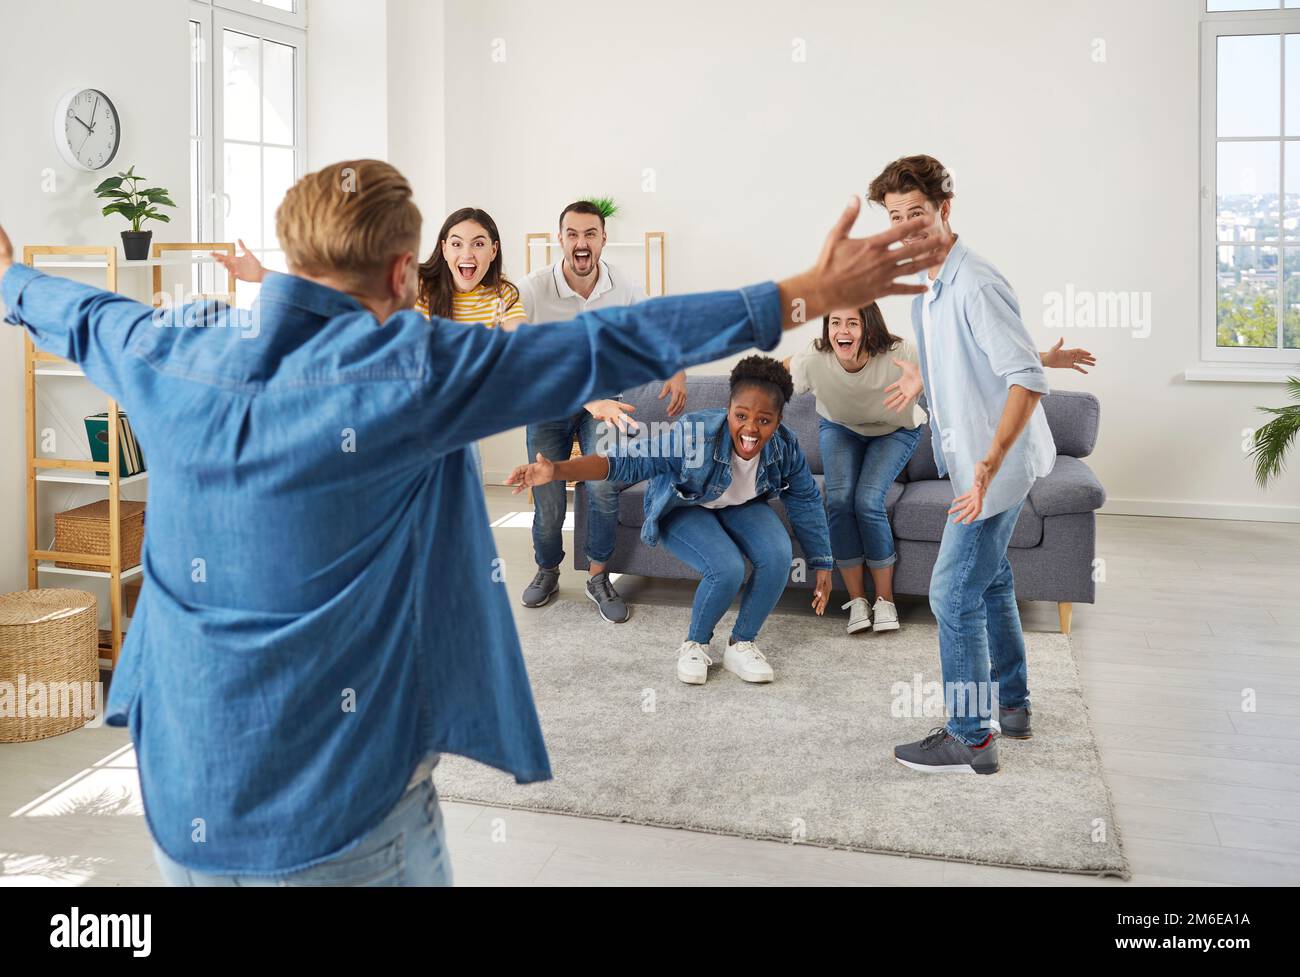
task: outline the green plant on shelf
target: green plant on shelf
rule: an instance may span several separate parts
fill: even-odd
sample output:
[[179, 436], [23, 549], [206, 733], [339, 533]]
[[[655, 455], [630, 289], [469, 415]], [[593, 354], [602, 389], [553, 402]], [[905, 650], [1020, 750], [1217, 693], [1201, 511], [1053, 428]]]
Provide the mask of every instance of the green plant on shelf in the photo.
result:
[[132, 232], [140, 232], [143, 221], [150, 220], [170, 223], [170, 217], [159, 211], [158, 207], [176, 207], [167, 190], [160, 187], [147, 187], [141, 191], [139, 184], [145, 182], [145, 178], [135, 175], [133, 164], [127, 171], [106, 179], [94, 189], [96, 197], [113, 201], [102, 209], [102, 215], [119, 214], [131, 222]]
[[619, 209], [613, 198], [609, 196], [587, 197], [586, 202], [591, 204], [598, 208], [603, 220], [607, 221], [616, 215]]

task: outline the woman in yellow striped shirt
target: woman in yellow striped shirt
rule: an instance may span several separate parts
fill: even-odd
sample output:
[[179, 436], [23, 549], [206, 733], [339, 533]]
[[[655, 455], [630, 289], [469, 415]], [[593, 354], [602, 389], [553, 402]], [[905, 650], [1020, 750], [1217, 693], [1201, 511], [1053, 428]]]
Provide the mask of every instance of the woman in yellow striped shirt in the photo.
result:
[[526, 313], [517, 288], [504, 277], [499, 233], [496, 224], [484, 210], [466, 207], [455, 211], [446, 219], [439, 233], [436, 251], [419, 267], [419, 293], [418, 308], [428, 316], [446, 318], [462, 323], [479, 323], [489, 327], [501, 326], [511, 331], [526, 320]]

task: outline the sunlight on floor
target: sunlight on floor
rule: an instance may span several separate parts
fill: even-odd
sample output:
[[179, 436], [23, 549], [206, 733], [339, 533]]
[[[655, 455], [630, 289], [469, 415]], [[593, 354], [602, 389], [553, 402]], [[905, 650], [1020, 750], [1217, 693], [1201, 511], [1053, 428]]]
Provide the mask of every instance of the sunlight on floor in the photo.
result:
[[144, 815], [133, 746], [127, 744], [12, 813], [10, 817], [52, 817], [81, 814], [90, 815]]

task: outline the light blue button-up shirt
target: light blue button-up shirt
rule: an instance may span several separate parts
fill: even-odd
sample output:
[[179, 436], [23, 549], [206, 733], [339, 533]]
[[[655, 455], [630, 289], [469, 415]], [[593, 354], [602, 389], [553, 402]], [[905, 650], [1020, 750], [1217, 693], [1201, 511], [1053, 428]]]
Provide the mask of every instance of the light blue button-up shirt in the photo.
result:
[[771, 350], [780, 338], [782, 314], [776, 284], [648, 302], [586, 313], [567, 323], [496, 330], [400, 312], [381, 325], [354, 298], [299, 277], [269, 274], [251, 317], [213, 302], [164, 314], [120, 296], [15, 265], [0, 282], [9, 322], [24, 326], [38, 346], [82, 365], [88, 377], [126, 409], [151, 466], [142, 590], [111, 687], [106, 720], [131, 727], [149, 827], [163, 852], [187, 868], [218, 874], [278, 874], [310, 866], [349, 849], [394, 807], [419, 759], [432, 752], [457, 753], [510, 772], [522, 783], [550, 778], [550, 770], [479, 482], [465, 446], [540, 418], [571, 415], [591, 400], [756, 346]]
[[[939, 475], [949, 475], [956, 495], [967, 493], [972, 486], [975, 465], [986, 456], [995, 436], [1011, 386], [1016, 385], [1046, 395], [1049, 391], [1040, 357], [1021, 318], [1017, 299], [1009, 283], [993, 266], [973, 252], [958, 238], [934, 282], [921, 278], [932, 290], [913, 299], [912, 313], [926, 398], [930, 407], [932, 446]], [[1003, 512], [1025, 497], [1036, 478], [1049, 474], [1057, 452], [1040, 402], [988, 487], [979, 519]]]

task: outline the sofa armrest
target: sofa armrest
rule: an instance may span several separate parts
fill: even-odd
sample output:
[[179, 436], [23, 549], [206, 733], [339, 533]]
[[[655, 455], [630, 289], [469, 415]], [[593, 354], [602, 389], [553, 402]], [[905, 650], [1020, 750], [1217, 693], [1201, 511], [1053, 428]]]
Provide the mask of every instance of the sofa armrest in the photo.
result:
[[1060, 515], [1093, 512], [1100, 508], [1105, 502], [1106, 492], [1086, 462], [1074, 457], [1059, 455], [1050, 474], [1036, 480], [1029, 492], [1029, 500], [1040, 516]]

